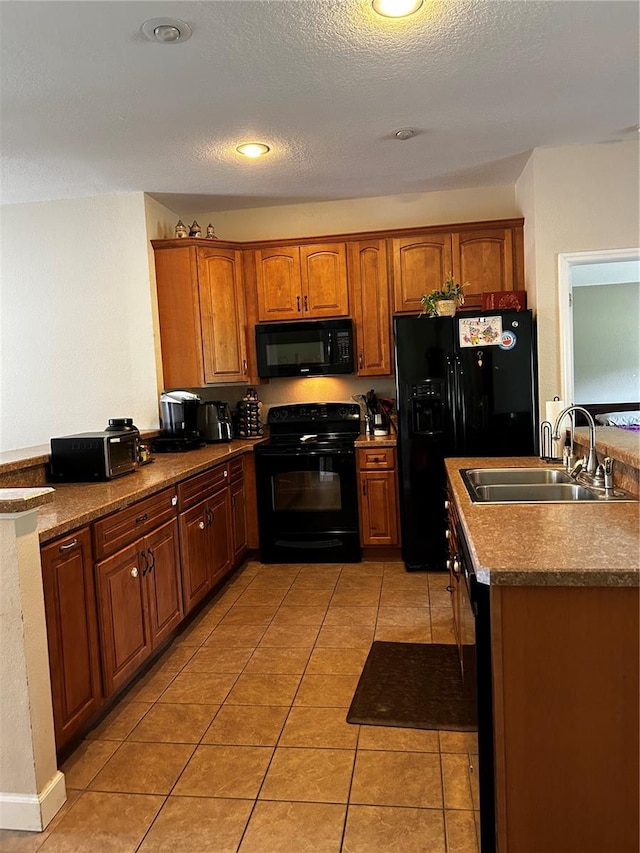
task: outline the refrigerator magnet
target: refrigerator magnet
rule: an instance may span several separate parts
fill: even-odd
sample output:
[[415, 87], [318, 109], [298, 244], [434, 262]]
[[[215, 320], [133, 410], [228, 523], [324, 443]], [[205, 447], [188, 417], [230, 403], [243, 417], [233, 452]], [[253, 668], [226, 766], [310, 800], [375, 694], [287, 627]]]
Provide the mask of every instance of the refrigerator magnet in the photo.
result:
[[499, 347], [504, 350], [510, 350], [514, 348], [517, 342], [516, 334], [510, 331], [506, 330], [502, 334], [502, 338], [500, 344], [499, 342]]
[[499, 316], [495, 317], [461, 318], [459, 321], [459, 339], [460, 347], [471, 347], [501, 345], [503, 334], [502, 321], [502, 317]]

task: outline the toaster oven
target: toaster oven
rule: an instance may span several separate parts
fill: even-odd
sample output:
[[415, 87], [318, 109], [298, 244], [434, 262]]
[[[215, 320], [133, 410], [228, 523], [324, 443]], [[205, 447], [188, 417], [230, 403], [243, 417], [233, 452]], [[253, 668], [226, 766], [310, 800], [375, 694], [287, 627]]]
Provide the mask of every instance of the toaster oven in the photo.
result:
[[137, 466], [137, 450], [139, 434], [137, 430], [108, 431], [90, 432], [54, 438], [51, 439], [50, 471], [52, 482], [80, 482], [105, 481], [135, 471]]

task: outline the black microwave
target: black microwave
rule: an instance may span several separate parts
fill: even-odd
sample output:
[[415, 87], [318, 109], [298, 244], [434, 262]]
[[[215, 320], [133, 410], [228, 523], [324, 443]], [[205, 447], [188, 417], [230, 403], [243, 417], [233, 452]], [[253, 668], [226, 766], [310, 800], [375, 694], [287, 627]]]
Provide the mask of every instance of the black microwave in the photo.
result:
[[139, 432], [131, 430], [92, 432], [53, 438], [51, 440], [51, 480], [55, 482], [82, 482], [105, 481], [136, 470], [137, 462]]
[[258, 374], [263, 378], [328, 375], [353, 373], [353, 329], [351, 319], [342, 319], [262, 324], [255, 327]]

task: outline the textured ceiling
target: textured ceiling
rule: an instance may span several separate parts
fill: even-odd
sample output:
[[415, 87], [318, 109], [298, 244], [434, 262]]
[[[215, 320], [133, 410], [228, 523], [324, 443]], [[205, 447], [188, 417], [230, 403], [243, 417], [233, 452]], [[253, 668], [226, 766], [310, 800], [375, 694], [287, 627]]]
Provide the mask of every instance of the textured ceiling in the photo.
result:
[[[533, 148], [637, 138], [639, 99], [639, 5], [635, 2], [563, 0], [426, 0], [418, 15], [395, 21], [375, 16], [368, 0], [305, 0], [201, 2], [113, 2], [16, 2], [0, 1], [2, 202], [11, 203], [135, 191], [147, 191], [174, 210], [211, 211], [303, 201], [364, 197], [513, 183]], [[163, 45], [147, 41], [139, 30], [145, 19], [163, 16], [177, 17], [191, 25], [193, 37], [183, 44]], [[234, 153], [236, 144], [251, 139], [268, 142], [273, 151], [260, 161], [248, 161]], [[395, 129], [415, 128], [415, 138], [402, 142], [392, 137]]]

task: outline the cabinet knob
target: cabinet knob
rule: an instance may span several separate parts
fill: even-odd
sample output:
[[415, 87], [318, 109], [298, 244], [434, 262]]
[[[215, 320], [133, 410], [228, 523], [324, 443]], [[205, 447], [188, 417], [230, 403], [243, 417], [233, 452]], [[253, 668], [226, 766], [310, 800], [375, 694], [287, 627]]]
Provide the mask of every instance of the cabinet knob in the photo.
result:
[[177, 495], [173, 495], [171, 499], [171, 504], [172, 506], [176, 506], [178, 502], [178, 498]]
[[137, 567], [133, 567], [130, 573], [133, 578], [137, 578], [139, 573]]
[[451, 538], [451, 533], [450, 529], [446, 529], [445, 534], [445, 536], [447, 540]]
[[363, 354], [364, 353], [360, 352], [358, 358], [358, 368], [361, 369], [363, 368]]
[[226, 470], [223, 473], [223, 475], [226, 479], [228, 476], [228, 470]]
[[204, 521], [200, 521], [198, 525], [199, 529], [204, 530], [206, 525]]
[[449, 508], [450, 504], [449, 500], [445, 500], [444, 503], [444, 508], [447, 509]]
[[455, 557], [453, 561], [452, 570], [452, 572], [455, 578], [458, 579], [460, 575], [460, 565], [459, 561], [457, 557]]

